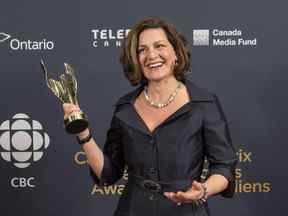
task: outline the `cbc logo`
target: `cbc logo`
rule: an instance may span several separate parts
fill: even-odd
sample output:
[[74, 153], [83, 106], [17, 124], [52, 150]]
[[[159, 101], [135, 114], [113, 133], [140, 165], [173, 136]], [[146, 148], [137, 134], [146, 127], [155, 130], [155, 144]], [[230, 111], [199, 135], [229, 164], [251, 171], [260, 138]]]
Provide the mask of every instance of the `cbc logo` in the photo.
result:
[[36, 179], [33, 177], [27, 177], [29, 178], [21, 177], [15, 177], [11, 179], [11, 186], [15, 188], [24, 188], [29, 187], [34, 188], [35, 186], [36, 185], [32, 182]]
[[37, 161], [41, 159], [43, 155], [43, 151], [49, 146], [50, 139], [47, 133], [43, 131], [43, 127], [38, 121], [30, 119], [28, 115], [21, 113], [19, 113], [13, 116], [12, 120], [7, 120], [3, 122], [0, 126], [0, 154], [2, 158], [6, 161], [13, 163], [14, 166], [18, 168], [25, 168], [29, 167], [32, 163]]

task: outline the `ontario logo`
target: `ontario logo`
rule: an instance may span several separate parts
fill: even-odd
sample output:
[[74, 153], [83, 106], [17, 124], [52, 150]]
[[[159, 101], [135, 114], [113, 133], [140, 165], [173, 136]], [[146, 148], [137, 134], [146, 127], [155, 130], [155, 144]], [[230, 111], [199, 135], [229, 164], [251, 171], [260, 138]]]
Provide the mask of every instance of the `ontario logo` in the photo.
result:
[[9, 41], [10, 48], [13, 50], [50, 50], [54, 49], [55, 45], [56, 44], [52, 41], [48, 40], [45, 38], [39, 41], [33, 40], [21, 40], [17, 38], [12, 38], [12, 36], [6, 33], [2, 32], [0, 32], [0, 43], [4, 43], [5, 41]]
[[43, 157], [45, 149], [47, 149], [49, 145], [50, 141], [48, 134], [44, 131], [42, 126], [40, 122], [36, 120], [31, 119], [27, 114], [19, 113], [14, 115], [11, 120], [6, 120], [0, 124], [0, 155], [2, 159], [13, 164], [16, 168], [27, 168], [33, 163], [37, 162]]

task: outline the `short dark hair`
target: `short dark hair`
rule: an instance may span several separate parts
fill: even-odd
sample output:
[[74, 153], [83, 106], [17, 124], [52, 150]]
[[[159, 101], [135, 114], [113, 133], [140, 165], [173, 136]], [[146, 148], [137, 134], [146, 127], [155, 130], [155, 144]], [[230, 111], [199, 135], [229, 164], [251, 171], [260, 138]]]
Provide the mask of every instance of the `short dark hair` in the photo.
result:
[[120, 58], [120, 61], [122, 65], [125, 76], [130, 82], [134, 86], [147, 81], [142, 72], [140, 64], [138, 58], [138, 51], [139, 36], [144, 30], [154, 28], [159, 28], [163, 29], [166, 35], [168, 40], [173, 47], [176, 54], [177, 60], [177, 64], [174, 69], [174, 74], [176, 79], [180, 80], [184, 79], [185, 72], [190, 71], [191, 69], [190, 57], [191, 55], [188, 47], [186, 38], [182, 34], [178, 32], [174, 26], [159, 18], [149, 18], [141, 21], [134, 26], [129, 32], [124, 42], [124, 44]]

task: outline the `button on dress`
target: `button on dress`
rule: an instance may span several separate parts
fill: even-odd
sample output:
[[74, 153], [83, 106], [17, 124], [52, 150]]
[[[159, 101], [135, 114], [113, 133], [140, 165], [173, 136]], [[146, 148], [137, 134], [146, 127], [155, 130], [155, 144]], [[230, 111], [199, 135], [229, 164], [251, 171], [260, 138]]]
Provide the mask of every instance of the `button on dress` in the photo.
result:
[[100, 179], [96, 176], [90, 167], [90, 172], [96, 184], [101, 185], [114, 183], [123, 176], [124, 168], [127, 167], [128, 173], [128, 180], [125, 188], [120, 198], [114, 216], [210, 216], [207, 202], [198, 206], [191, 203], [184, 203], [180, 205], [164, 197], [162, 193], [153, 193], [140, 186], [136, 176], [158, 182], [177, 182], [174, 188], [170, 187], [168, 191], [188, 190], [194, 180], [200, 181], [205, 157], [209, 162], [208, 175], [219, 174], [225, 177], [229, 182], [228, 187], [221, 194], [226, 197], [232, 197], [235, 189], [235, 169], [237, 158], [232, 144], [227, 122], [217, 96], [198, 87], [187, 78], [182, 81], [187, 88], [190, 97], [190, 101], [177, 110], [162, 123], [151, 133], [137, 112], [133, 104], [145, 86], [141, 86], [120, 98], [116, 104], [111, 123], [103, 150], [104, 156], [104, 164]]

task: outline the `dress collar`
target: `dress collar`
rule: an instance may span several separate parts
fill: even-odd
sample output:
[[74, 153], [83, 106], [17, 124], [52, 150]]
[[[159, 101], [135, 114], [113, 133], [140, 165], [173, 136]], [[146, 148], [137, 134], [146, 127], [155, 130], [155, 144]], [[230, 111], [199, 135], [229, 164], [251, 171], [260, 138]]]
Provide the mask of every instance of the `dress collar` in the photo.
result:
[[[190, 98], [190, 103], [197, 102], [209, 102], [213, 101], [212, 95], [205, 90], [196, 86], [194, 83], [186, 78], [182, 81], [187, 88]], [[143, 91], [144, 87], [144, 85], [141, 85], [134, 90], [120, 98], [115, 104], [115, 106], [123, 105], [124, 104], [128, 103], [133, 104], [136, 99], [141, 92]]]

